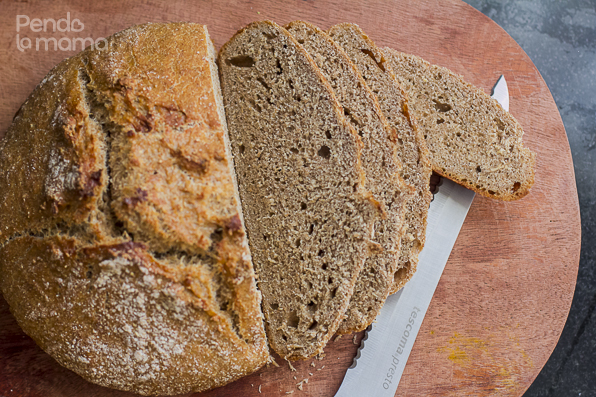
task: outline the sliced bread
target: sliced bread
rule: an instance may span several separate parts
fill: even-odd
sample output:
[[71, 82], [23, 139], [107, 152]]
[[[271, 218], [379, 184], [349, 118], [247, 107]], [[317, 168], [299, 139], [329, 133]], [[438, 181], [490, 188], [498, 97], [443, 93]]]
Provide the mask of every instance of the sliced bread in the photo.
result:
[[232, 151], [234, 156], [240, 195], [259, 286], [262, 293], [267, 335], [271, 347], [285, 359], [303, 359], [320, 353], [339, 326], [349, 303], [357, 277], [368, 254], [367, 247], [378, 212], [373, 200], [365, 189], [365, 177], [359, 160], [362, 144], [358, 136], [345, 119], [331, 88], [308, 54], [286, 30], [269, 21], [252, 23], [237, 33], [220, 51], [218, 59]]
[[445, 68], [431, 64], [419, 57], [399, 52], [389, 48], [384, 48], [387, 59], [400, 82], [409, 95], [410, 109], [417, 119], [422, 130], [430, 153], [430, 158], [434, 171], [487, 197], [509, 201], [521, 198], [528, 193], [534, 181], [535, 154], [524, 146], [522, 140], [523, 130], [519, 123], [493, 99], [482, 90], [465, 81], [462, 77]]
[[392, 293], [401, 288], [414, 274], [418, 260], [418, 255], [424, 245], [428, 210], [432, 196], [429, 190], [429, 180], [432, 172], [424, 139], [417, 126], [415, 118], [408, 111], [407, 96], [395, 78], [394, 74], [383, 53], [374, 43], [357, 25], [344, 23], [331, 27], [328, 33], [345, 51], [356, 66], [371, 89], [376, 95], [382, 111], [396, 132], [398, 139], [399, 156], [403, 165], [401, 175], [407, 183], [415, 187], [416, 193], [406, 204], [407, 211], [406, 216], [407, 231], [402, 239], [400, 251], [400, 264], [394, 275]]
[[374, 95], [345, 53], [328, 35], [315, 26], [302, 21], [296, 21], [289, 24], [286, 28], [309, 53], [331, 86], [343, 109], [344, 114], [363, 141], [362, 162], [366, 175], [366, 187], [372, 192], [373, 196], [384, 208], [386, 217], [375, 222], [374, 244], [378, 244], [378, 249], [372, 250], [357, 280], [345, 318], [337, 333], [346, 333], [364, 330], [374, 320], [393, 285], [394, 275], [399, 263], [399, 250], [404, 229], [403, 225], [406, 201], [413, 195], [413, 188], [406, 184], [399, 174], [402, 167], [397, 154], [396, 137], [383, 114]]

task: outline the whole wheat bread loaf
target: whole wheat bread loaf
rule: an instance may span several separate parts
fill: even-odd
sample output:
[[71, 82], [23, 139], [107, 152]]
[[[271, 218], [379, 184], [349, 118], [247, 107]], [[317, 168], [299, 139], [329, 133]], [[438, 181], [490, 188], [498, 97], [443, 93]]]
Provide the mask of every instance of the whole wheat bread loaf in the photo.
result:
[[90, 48], [58, 65], [44, 79], [19, 110], [0, 145], [0, 288], [20, 326], [52, 357], [87, 380], [104, 386], [149, 395], [178, 394], [218, 387], [254, 371], [270, 360], [250, 253], [240, 215], [240, 202], [233, 180], [232, 159], [225, 142], [226, 130], [213, 45], [204, 25], [179, 23], [137, 25], [107, 38], [107, 49]]
[[418, 260], [418, 255], [424, 245], [428, 210], [432, 196], [429, 190], [429, 181], [432, 170], [428, 157], [428, 151], [424, 139], [417, 126], [415, 118], [410, 114], [407, 100], [407, 96], [397, 81], [383, 53], [374, 43], [357, 25], [348, 23], [332, 26], [327, 33], [342, 47], [356, 66], [371, 89], [376, 95], [382, 111], [397, 134], [400, 159], [403, 165], [401, 175], [407, 183], [415, 187], [417, 193], [407, 202], [406, 223], [408, 228], [401, 242], [399, 267], [394, 276], [393, 293], [401, 288], [414, 274]]
[[337, 333], [348, 333], [364, 330], [376, 317], [393, 285], [394, 274], [399, 264], [399, 250], [404, 229], [405, 205], [413, 194], [413, 188], [406, 184], [399, 174], [402, 166], [397, 154], [397, 138], [383, 114], [374, 95], [358, 71], [341, 48], [325, 33], [313, 25], [302, 21], [296, 21], [289, 24], [286, 28], [309, 53], [333, 89], [343, 109], [344, 114], [363, 141], [362, 162], [366, 175], [366, 186], [380, 203], [385, 211], [385, 217], [376, 221], [373, 242], [378, 245], [372, 249], [359, 276], [344, 320]]
[[431, 64], [419, 57], [399, 52], [385, 47], [384, 52], [399, 81], [408, 93], [411, 112], [415, 115], [423, 132], [430, 154], [430, 158], [434, 171], [487, 197], [504, 200], [514, 200], [526, 196], [534, 182], [535, 154], [524, 146], [522, 140], [523, 130], [519, 123], [493, 99], [482, 90], [468, 83], [460, 76], [445, 68]]
[[267, 335], [272, 348], [285, 359], [303, 359], [319, 353], [340, 325], [353, 292], [354, 284], [368, 254], [367, 247], [377, 215], [377, 209], [365, 188], [365, 180], [360, 161], [361, 143], [357, 134], [345, 120], [331, 88], [306, 52], [286, 30], [269, 21], [252, 23], [238, 33], [220, 49], [219, 64], [230, 137], [244, 214], [260, 289], [262, 293]]

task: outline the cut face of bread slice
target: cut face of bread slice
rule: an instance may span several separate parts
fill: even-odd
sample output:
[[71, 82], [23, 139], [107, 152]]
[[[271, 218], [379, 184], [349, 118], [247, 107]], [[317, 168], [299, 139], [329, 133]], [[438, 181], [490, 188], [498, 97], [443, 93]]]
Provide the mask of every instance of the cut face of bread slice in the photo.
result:
[[330, 87], [310, 57], [287, 31], [271, 22], [254, 22], [235, 35], [219, 52], [219, 64], [230, 137], [244, 214], [263, 301], [268, 341], [276, 352], [286, 359], [307, 358], [320, 352], [339, 326], [352, 295], [354, 284], [368, 253], [366, 249], [378, 211], [364, 188], [365, 181], [359, 158], [362, 145], [358, 136], [346, 121]]
[[342, 107], [347, 119], [361, 137], [363, 143], [362, 162], [366, 175], [366, 186], [372, 193], [374, 198], [384, 207], [386, 217], [375, 222], [375, 234], [373, 240], [379, 247], [371, 251], [359, 276], [344, 320], [337, 333], [348, 333], [364, 330], [374, 320], [393, 285], [394, 275], [399, 263], [399, 250], [404, 229], [403, 225], [406, 201], [413, 195], [413, 189], [403, 181], [399, 174], [402, 167], [397, 154], [396, 136], [383, 115], [374, 95], [345, 53], [328, 35], [313, 25], [300, 21], [290, 23], [286, 28], [309, 53], [331, 86]]
[[430, 158], [434, 171], [487, 197], [509, 201], [521, 198], [527, 194], [534, 181], [535, 154], [523, 146], [522, 140], [523, 130], [519, 123], [493, 99], [482, 90], [470, 84], [448, 69], [431, 64], [419, 57], [402, 53], [385, 47], [388, 61], [400, 82], [409, 95], [410, 110], [416, 117], [423, 132], [430, 154]]
[[[63, 366], [100, 385], [147, 395], [178, 394], [205, 390], [222, 385], [256, 370], [268, 361], [269, 355], [256, 281], [234, 181], [231, 155], [226, 149], [226, 131], [214, 51], [206, 27], [196, 24], [141, 24], [111, 36], [105, 50], [90, 48], [56, 66], [21, 107], [0, 147], [0, 222], [10, 234], [0, 237], [0, 287], [22, 329]], [[17, 215], [12, 222], [8, 208]]]
[[345, 51], [356, 66], [371, 89], [376, 95], [380, 106], [391, 126], [396, 131], [398, 138], [399, 157], [403, 165], [401, 175], [407, 183], [415, 187], [417, 193], [407, 203], [406, 221], [407, 230], [402, 240], [400, 251], [400, 265], [394, 276], [393, 293], [401, 288], [414, 274], [418, 260], [418, 255], [424, 245], [428, 210], [432, 196], [429, 190], [429, 181], [431, 173], [431, 167], [428, 158], [428, 151], [422, 135], [418, 129], [415, 118], [408, 111], [407, 97], [395, 78], [394, 74], [383, 53], [363, 32], [356, 24], [339, 24], [329, 29], [328, 33]]

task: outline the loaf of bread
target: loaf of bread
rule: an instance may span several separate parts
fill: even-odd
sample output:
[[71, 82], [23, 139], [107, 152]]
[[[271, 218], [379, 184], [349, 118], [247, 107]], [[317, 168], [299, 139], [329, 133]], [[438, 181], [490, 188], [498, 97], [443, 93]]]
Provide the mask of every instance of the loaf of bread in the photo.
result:
[[418, 128], [415, 117], [409, 112], [407, 96], [397, 81], [394, 74], [383, 53], [374, 43], [357, 25], [344, 23], [334, 26], [328, 30], [329, 35], [342, 47], [359, 70], [368, 85], [376, 95], [382, 111], [397, 134], [398, 138], [399, 157], [403, 165], [401, 175], [407, 183], [415, 187], [416, 193], [407, 203], [406, 221], [407, 229], [401, 243], [400, 252], [400, 264], [394, 275], [392, 293], [400, 289], [414, 274], [418, 260], [418, 256], [424, 245], [428, 210], [432, 196], [429, 190], [429, 180], [432, 172], [428, 151], [423, 137]]
[[519, 123], [493, 99], [482, 90], [468, 83], [462, 78], [448, 69], [431, 64], [419, 57], [399, 52], [389, 48], [384, 48], [385, 54], [398, 79], [409, 95], [411, 112], [415, 115], [422, 130], [430, 152], [430, 158], [434, 171], [484, 196], [507, 201], [519, 199], [528, 193], [534, 181], [535, 154], [525, 147], [522, 140], [523, 130]]
[[404, 230], [405, 205], [414, 193], [413, 188], [406, 184], [399, 174], [402, 166], [397, 154], [397, 138], [384, 116], [374, 95], [346, 54], [328, 35], [313, 25], [302, 21], [295, 21], [285, 27], [309, 53], [331, 86], [343, 109], [344, 114], [363, 141], [362, 162], [366, 175], [366, 186], [385, 211], [385, 219], [379, 219], [375, 224], [374, 244], [356, 283], [345, 319], [338, 330], [340, 334], [361, 331], [373, 322], [384, 303], [392, 287], [395, 273], [399, 264], [399, 251]]
[[0, 287], [22, 329], [61, 364], [96, 384], [147, 395], [185, 393], [218, 387], [254, 371], [270, 360], [258, 293], [235, 185], [230, 152], [226, 145], [226, 127], [213, 46], [204, 25], [179, 23], [139, 25], [109, 37], [107, 49], [91, 48], [57, 65], [43, 80], [19, 110], [0, 146]]
[[339, 327], [352, 295], [356, 279], [363, 266], [377, 211], [368, 191], [360, 162], [361, 140], [344, 117], [340, 106], [331, 88], [309, 55], [286, 30], [270, 21], [252, 23], [235, 35], [220, 51], [218, 60], [230, 137], [244, 214], [260, 290], [263, 296], [263, 309], [270, 346], [282, 357], [288, 359], [303, 359], [319, 353]]

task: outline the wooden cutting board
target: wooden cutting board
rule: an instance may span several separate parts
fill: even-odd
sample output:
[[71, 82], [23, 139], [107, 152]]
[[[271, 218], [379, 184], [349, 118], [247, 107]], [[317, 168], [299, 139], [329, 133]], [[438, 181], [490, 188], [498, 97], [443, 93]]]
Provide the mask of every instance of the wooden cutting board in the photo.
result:
[[[0, 33], [0, 137], [4, 134], [19, 106], [52, 66], [78, 51], [68, 51], [68, 40], [61, 41], [63, 50], [35, 50], [35, 38], [95, 38], [104, 37], [135, 24], [147, 22], [188, 21], [206, 24], [218, 48], [236, 31], [253, 20], [271, 19], [282, 25], [296, 19], [305, 19], [325, 29], [336, 23], [347, 21], [358, 23], [377, 44], [420, 55], [431, 62], [450, 68], [487, 92], [501, 74], [505, 75], [509, 86], [511, 112], [525, 129], [525, 144], [537, 154], [536, 183], [528, 197], [508, 204], [476, 196], [456, 243], [414, 346], [396, 396], [520, 396], [532, 382], [554, 349], [565, 322], [572, 299], [579, 262], [580, 236], [580, 216], [572, 160], [565, 130], [555, 103], [544, 81], [530, 59], [508, 34], [483, 14], [460, 1], [411, 1], [299, 0], [279, 2], [264, 0], [240, 2], [218, 0], [189, 2], [171, 0], [164, 4], [156, 1], [93, 2], [88, 0], [58, 1], [52, 3], [11, 1], [1, 1]], [[20, 330], [5, 301], [0, 298], [0, 396], [119, 396], [132, 395], [93, 385], [60, 366]], [[362, 334], [347, 336], [328, 344], [324, 359], [294, 363], [295, 371], [278, 358], [280, 367], [271, 366], [227, 386], [201, 395], [208, 396], [256, 396], [265, 395], [332, 396], [339, 387], [345, 371], [352, 361]], [[32, 32], [28, 27], [16, 32], [17, 14], [31, 18], [67, 18], [67, 12], [82, 23], [72, 25], [81, 32]], [[19, 51], [16, 35], [33, 40], [33, 48]]]

